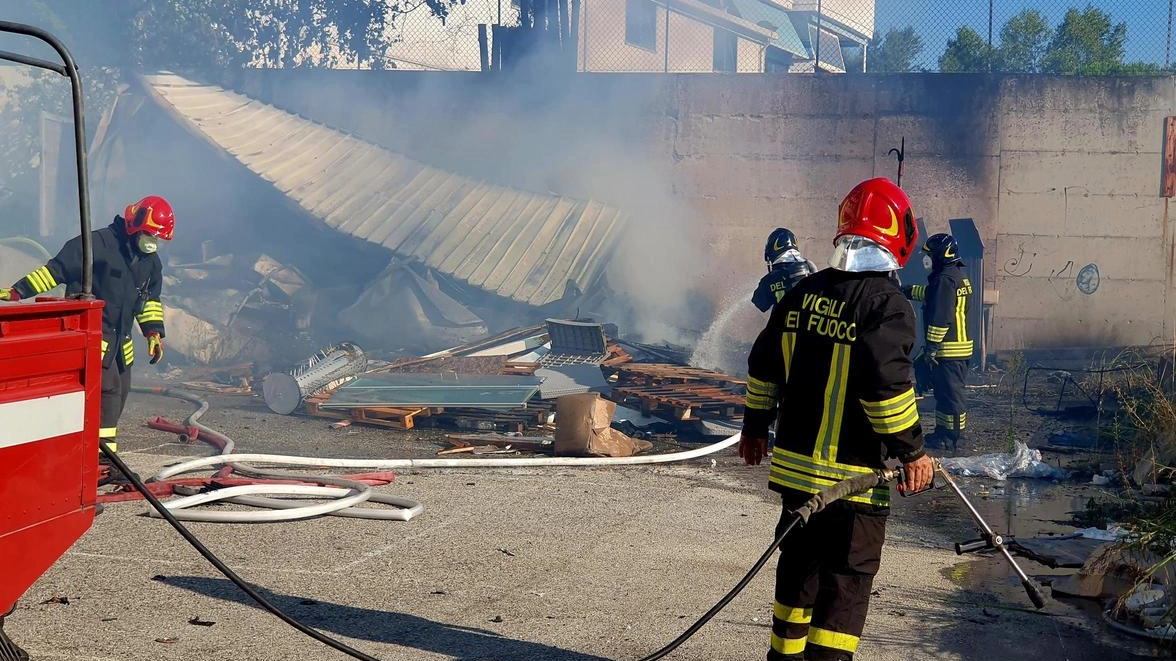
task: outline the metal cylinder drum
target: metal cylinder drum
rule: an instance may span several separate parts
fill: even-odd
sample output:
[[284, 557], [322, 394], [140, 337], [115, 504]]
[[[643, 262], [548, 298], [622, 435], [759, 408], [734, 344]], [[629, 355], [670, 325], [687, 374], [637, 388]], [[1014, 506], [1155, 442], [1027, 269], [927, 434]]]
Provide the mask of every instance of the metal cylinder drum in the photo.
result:
[[276, 372], [267, 376], [263, 383], [263, 395], [267, 405], [273, 412], [285, 415], [294, 412], [306, 398], [340, 385], [363, 373], [367, 368], [367, 359], [361, 347], [349, 342], [343, 342], [321, 350], [288, 372]]

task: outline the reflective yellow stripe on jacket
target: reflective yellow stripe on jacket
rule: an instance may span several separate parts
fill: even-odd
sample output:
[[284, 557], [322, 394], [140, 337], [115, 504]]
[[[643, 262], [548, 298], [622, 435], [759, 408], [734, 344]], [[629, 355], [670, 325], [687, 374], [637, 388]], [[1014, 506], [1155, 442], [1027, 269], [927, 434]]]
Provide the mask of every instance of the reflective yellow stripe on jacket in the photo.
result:
[[154, 322], [161, 323], [164, 321], [163, 306], [160, 301], [147, 301], [144, 305], [143, 311], [136, 316], [137, 322], [141, 324]]
[[895, 397], [877, 402], [859, 400], [874, 431], [880, 434], [897, 434], [917, 424], [919, 420], [915, 392], [913, 388]]
[[41, 266], [28, 274], [25, 278], [37, 294], [41, 294], [49, 291], [54, 288], [59, 284], [47, 267]]
[[[774, 446], [768, 480], [778, 485], [806, 493], [814, 494], [827, 488], [842, 480], [874, 472], [869, 468], [845, 464], [808, 457]], [[850, 496], [849, 501], [882, 506], [890, 506], [890, 492], [888, 486], [882, 485], [861, 494]]]
[[777, 384], [758, 379], [749, 376], [748, 379], [745, 404], [747, 408], [769, 411], [775, 407], [778, 390]]
[[[973, 341], [967, 337], [967, 294], [957, 294], [957, 298], [954, 319], [956, 330], [955, 339], [948, 341], [943, 341], [938, 357], [952, 359], [971, 358], [974, 347]], [[965, 289], [970, 290], [969, 284], [965, 279]], [[928, 334], [930, 340], [930, 328]]]

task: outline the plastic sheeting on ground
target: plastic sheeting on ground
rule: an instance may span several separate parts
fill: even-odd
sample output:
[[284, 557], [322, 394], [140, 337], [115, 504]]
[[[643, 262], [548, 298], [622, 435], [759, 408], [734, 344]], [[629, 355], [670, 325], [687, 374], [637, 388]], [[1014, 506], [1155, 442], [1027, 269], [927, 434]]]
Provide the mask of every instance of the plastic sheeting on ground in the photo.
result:
[[1069, 474], [1042, 461], [1040, 451], [1028, 448], [1026, 444], [1018, 441], [1014, 452], [1010, 454], [998, 453], [967, 457], [946, 458], [939, 460], [944, 468], [954, 474], [966, 477], [977, 476], [985, 476], [1001, 481], [1014, 477], [1045, 479], [1065, 479]]

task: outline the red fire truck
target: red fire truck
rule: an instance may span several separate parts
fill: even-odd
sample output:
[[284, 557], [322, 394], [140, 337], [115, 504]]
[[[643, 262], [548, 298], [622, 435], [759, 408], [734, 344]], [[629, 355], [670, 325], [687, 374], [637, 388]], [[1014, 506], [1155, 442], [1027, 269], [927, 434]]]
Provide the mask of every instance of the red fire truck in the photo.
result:
[[[61, 58], [61, 64], [0, 50], [0, 59], [56, 72], [71, 82], [83, 259], [82, 293], [67, 299], [44, 297], [17, 303], [0, 302], [0, 504], [0, 618], [11, 612], [20, 596], [91, 526], [95, 513], [98, 463], [99, 404], [101, 375], [102, 303], [91, 295], [92, 256], [82, 92], [78, 70], [68, 50], [53, 35], [32, 26], [0, 21], [0, 32], [24, 35], [48, 43]], [[27, 658], [17, 654], [0, 632], [0, 660]]]

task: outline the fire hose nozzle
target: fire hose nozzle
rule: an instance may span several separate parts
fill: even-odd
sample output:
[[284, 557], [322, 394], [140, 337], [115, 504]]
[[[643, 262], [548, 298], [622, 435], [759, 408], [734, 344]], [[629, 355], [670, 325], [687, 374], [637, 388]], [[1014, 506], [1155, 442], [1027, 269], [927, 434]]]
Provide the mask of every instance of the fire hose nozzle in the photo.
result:
[[1022, 580], [1022, 584], [1029, 598], [1037, 609], [1043, 609], [1046, 604], [1046, 598], [1039, 584], [1034, 580], [1026, 578]]

